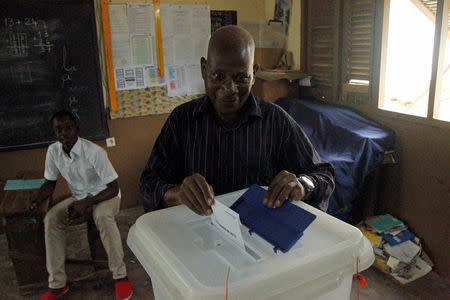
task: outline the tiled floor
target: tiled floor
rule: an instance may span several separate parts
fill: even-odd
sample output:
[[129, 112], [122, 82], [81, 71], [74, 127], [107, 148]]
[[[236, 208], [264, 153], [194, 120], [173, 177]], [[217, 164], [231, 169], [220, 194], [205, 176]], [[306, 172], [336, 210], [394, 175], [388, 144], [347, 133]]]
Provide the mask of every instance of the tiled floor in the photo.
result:
[[[402, 285], [379, 271], [372, 268], [362, 272], [368, 282], [368, 286], [360, 289], [359, 300], [376, 300], [381, 299], [385, 300], [412, 299], [450, 299], [450, 283], [437, 275], [434, 271], [424, 277], [406, 285]], [[133, 209], [122, 210], [117, 218], [119, 226], [125, 246], [125, 258], [128, 271], [128, 275], [132, 283], [134, 290], [134, 295], [132, 299], [154, 299], [150, 278], [126, 245], [125, 240], [129, 228], [142, 213], [141, 208], [131, 208]], [[45, 292], [45, 288], [35, 290], [32, 295], [22, 296], [20, 294], [12, 264], [8, 257], [6, 237], [3, 233], [0, 237], [0, 281], [0, 299], [6, 299], [10, 300], [21, 299], [38, 299], [41, 293]], [[103, 280], [89, 280], [71, 283], [70, 290], [66, 296], [60, 299], [86, 300], [93, 299], [114, 299], [114, 288], [113, 283], [109, 276], [105, 276]], [[81, 267], [73, 267], [68, 270], [69, 277], [73, 274], [88, 273], [92, 270], [87, 266]], [[357, 299], [357, 288], [354, 281], [351, 293], [351, 300]]]

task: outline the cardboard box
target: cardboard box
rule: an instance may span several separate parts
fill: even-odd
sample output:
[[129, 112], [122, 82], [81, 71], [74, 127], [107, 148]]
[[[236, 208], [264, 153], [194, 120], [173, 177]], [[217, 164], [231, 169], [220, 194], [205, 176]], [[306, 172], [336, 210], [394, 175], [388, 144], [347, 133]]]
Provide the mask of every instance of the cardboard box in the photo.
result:
[[298, 97], [298, 80], [291, 81], [284, 79], [277, 80], [273, 81], [267, 81], [256, 77], [255, 83], [252, 89], [253, 94], [256, 96], [264, 99], [273, 102], [279, 98], [284, 97]]
[[283, 53], [283, 49], [281, 48], [255, 48], [255, 58], [254, 62], [258, 64], [259, 64], [261, 69], [274, 69], [278, 64], [280, 60]]

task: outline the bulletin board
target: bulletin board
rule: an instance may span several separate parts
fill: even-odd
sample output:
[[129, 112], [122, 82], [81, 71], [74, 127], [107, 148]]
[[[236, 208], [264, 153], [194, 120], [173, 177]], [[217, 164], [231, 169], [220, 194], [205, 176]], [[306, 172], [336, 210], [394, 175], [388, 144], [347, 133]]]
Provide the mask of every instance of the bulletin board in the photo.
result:
[[[115, 80], [117, 110], [109, 112], [111, 119], [124, 118], [155, 114], [170, 113], [175, 107], [198, 97], [204, 94], [204, 84], [201, 77], [200, 64], [200, 57], [206, 57], [207, 45], [211, 32], [210, 10], [208, 5], [193, 5], [165, 4], [161, 5], [161, 26], [162, 30], [165, 77], [159, 77], [157, 73], [158, 63], [156, 58], [157, 44], [154, 32], [155, 21], [154, 16], [148, 17], [148, 11], [154, 9], [151, 3], [129, 3], [125, 4], [109, 4], [109, 10], [111, 29], [111, 41]], [[133, 43], [136, 39], [139, 43]]]
[[153, 88], [138, 89], [134, 90], [122, 91], [117, 92], [117, 111], [111, 111], [110, 115], [111, 119], [125, 118], [157, 114], [170, 113], [173, 109], [179, 105], [194, 99], [199, 96], [184, 96], [168, 97], [166, 87], [151, 87]]

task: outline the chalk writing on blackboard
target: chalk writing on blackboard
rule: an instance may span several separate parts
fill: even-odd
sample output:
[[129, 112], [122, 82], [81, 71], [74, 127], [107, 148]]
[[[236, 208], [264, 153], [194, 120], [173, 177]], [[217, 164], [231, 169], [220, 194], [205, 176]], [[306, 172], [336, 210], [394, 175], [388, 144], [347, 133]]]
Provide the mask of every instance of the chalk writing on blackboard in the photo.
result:
[[51, 115], [58, 110], [71, 110], [80, 121], [80, 135], [90, 139], [102, 139], [108, 136], [101, 82], [101, 74], [99, 66], [93, 0], [75, 0], [53, 1], [15, 0], [15, 1], [0, 1], [0, 150], [10, 150], [31, 146], [47, 144], [55, 140], [49, 122]]

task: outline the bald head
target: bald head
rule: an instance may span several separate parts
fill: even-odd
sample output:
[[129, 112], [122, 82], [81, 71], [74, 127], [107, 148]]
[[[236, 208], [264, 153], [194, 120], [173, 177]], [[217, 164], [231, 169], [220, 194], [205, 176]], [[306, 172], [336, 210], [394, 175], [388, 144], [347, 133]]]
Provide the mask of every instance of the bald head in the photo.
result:
[[255, 45], [252, 36], [245, 30], [237, 26], [225, 26], [216, 31], [212, 36], [209, 42], [207, 60], [203, 56], [200, 61], [202, 74], [205, 84], [205, 90], [207, 95], [219, 117], [226, 122], [233, 122], [238, 118], [240, 110], [246, 102], [249, 97], [254, 81], [254, 76], [258, 69], [258, 65], [254, 63], [254, 57]]
[[222, 27], [215, 31], [211, 37], [209, 42], [207, 59], [209, 60], [212, 56], [219, 55], [228, 55], [231, 53], [238, 54], [242, 57], [246, 57], [250, 58], [250, 63], [253, 64], [254, 56], [254, 52], [255, 46], [254, 41], [250, 33], [246, 30], [238, 26], [231, 25]]

